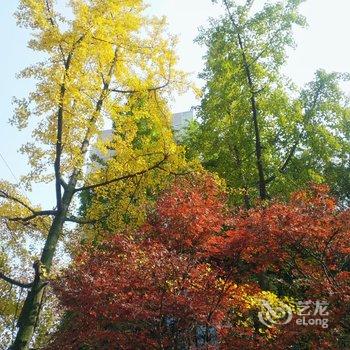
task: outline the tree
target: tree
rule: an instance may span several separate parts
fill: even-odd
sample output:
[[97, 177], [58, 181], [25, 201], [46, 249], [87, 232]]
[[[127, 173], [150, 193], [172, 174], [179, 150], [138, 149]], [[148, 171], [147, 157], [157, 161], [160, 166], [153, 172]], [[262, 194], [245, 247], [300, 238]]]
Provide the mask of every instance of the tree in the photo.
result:
[[213, 270], [201, 254], [201, 247], [211, 234], [220, 230], [225, 217], [222, 193], [213, 179], [206, 175], [205, 180], [195, 177], [179, 180], [161, 196], [154, 211], [150, 213], [146, 224], [131, 237], [121, 233], [110, 237], [95, 248], [85, 247], [74, 262], [73, 268], [67, 270], [64, 275], [57, 278], [54, 283], [57, 294], [68, 315], [48, 348], [53, 349], [77, 349], [85, 346], [92, 349], [111, 348], [117, 346], [121, 349], [187, 349], [189, 345], [196, 348], [203, 342], [210, 347], [214, 344], [217, 336], [213, 326], [220, 326], [223, 320], [225, 309], [234, 302], [231, 293], [235, 287], [231, 281], [219, 279], [218, 271]]
[[[247, 211], [231, 213], [226, 206], [226, 195], [216, 181], [209, 176], [178, 179], [159, 199], [156, 208], [150, 212], [146, 224], [132, 235], [118, 233], [96, 246], [85, 246], [75, 260], [73, 265], [52, 282], [66, 316], [47, 349], [108, 349], [117, 347], [121, 349], [286, 349], [345, 349], [349, 344], [348, 334], [349, 288], [349, 211], [339, 211], [333, 198], [329, 196], [327, 186], [314, 186], [311, 190], [295, 193], [290, 203], [276, 202]], [[276, 315], [275, 323], [268, 327], [259, 321], [258, 314], [263, 310], [262, 301], [269, 302], [272, 308], [290, 307], [296, 317], [298, 300], [326, 300], [329, 304], [329, 329], [319, 326], [298, 326], [294, 321], [280, 326]], [[262, 289], [257, 285], [258, 277], [262, 270], [270, 282]]]
[[[146, 210], [155, 200], [158, 194], [167, 187], [175, 176], [184, 174], [194, 167], [194, 163], [185, 162], [181, 147], [174, 144], [172, 138], [172, 133], [169, 127], [164, 127], [164, 117], [170, 114], [166, 105], [157, 99], [148, 100], [147, 95], [134, 94], [128, 97], [126, 104], [128, 108], [121, 116], [123, 123], [118, 123], [112, 128], [113, 135], [110, 139], [100, 143], [99, 151], [106, 158], [97, 157], [95, 166], [91, 168], [90, 181], [95, 181], [106, 173], [113, 171], [114, 167], [125, 166], [119, 152], [126, 155], [130, 153], [129, 141], [132, 145], [133, 156], [136, 162], [141, 161], [144, 154], [162, 153], [164, 148], [164, 141], [169, 140], [168, 147], [173, 147], [174, 151], [177, 150], [178, 157], [173, 156], [173, 161], [159, 165], [158, 171], [149, 172], [110, 185], [107, 190], [103, 188], [90, 189], [82, 194], [82, 203], [81, 214], [87, 222], [93, 223], [89, 227], [85, 226], [82, 234], [84, 240], [101, 240], [103, 236], [126, 228], [131, 229], [141, 226], [146, 216]], [[163, 112], [156, 115], [148, 113], [152, 109]]]
[[346, 75], [325, 72], [321, 70], [315, 74], [315, 79], [299, 92], [281, 72], [287, 58], [286, 49], [293, 46], [293, 27], [305, 25], [305, 20], [298, 11], [301, 0], [291, 0], [268, 2], [261, 8], [252, 1], [246, 1], [244, 5], [237, 5], [236, 1], [222, 0], [227, 15], [220, 19], [211, 21], [209, 29], [202, 29], [197, 41], [207, 47], [206, 66], [201, 76], [206, 82], [203, 92], [202, 102], [198, 112], [200, 122], [190, 128], [186, 142], [189, 156], [199, 156], [206, 169], [213, 171], [226, 180], [233, 193], [232, 198], [234, 202], [250, 207], [254, 198], [266, 199], [281, 196], [287, 197], [292, 192], [302, 188], [310, 181], [320, 182], [332, 181], [332, 187], [347, 198], [349, 191], [347, 175], [345, 181], [341, 174], [345, 174], [349, 166], [349, 101], [340, 88], [341, 81], [348, 79]]
[[[108, 191], [110, 186], [143, 176], [152, 171], [168, 172], [172, 163], [175, 170], [181, 159], [181, 149], [174, 144], [169, 124], [170, 115], [165, 102], [168, 93], [173, 89], [182, 89], [184, 85], [184, 74], [175, 68], [174, 39], [165, 34], [165, 19], [148, 18], [143, 12], [145, 8], [142, 0], [113, 1], [97, 0], [87, 1], [79, 0], [70, 2], [72, 18], [65, 18], [55, 10], [51, 0], [21, 0], [17, 16], [19, 24], [32, 30], [34, 35], [28, 46], [44, 55], [45, 61], [24, 70], [20, 75], [24, 78], [31, 77], [37, 79], [37, 89], [26, 99], [16, 99], [16, 114], [12, 121], [20, 130], [27, 126], [31, 115], [35, 117], [36, 126], [33, 131], [34, 141], [23, 146], [22, 151], [28, 154], [32, 171], [23, 179], [28, 186], [32, 183], [54, 181], [56, 204], [53, 210], [45, 210], [33, 205], [19, 192], [18, 188], [3, 182], [1, 188], [1, 219], [7, 233], [33, 237], [44, 241], [44, 247], [39, 260], [34, 263], [35, 277], [30, 283], [22, 283], [2, 274], [2, 279], [15, 285], [25, 287], [29, 290], [17, 323], [18, 332], [11, 349], [28, 349], [34, 333], [45, 289], [57, 247], [65, 238], [63, 229], [67, 222], [82, 223], [87, 221], [74, 215], [74, 197], [84, 191]], [[86, 176], [83, 170], [87, 164], [86, 160], [90, 145], [107, 120], [114, 122], [118, 132], [110, 143], [116, 148], [117, 156], [110, 160], [106, 171]], [[150, 119], [157, 127], [157, 141], [150, 144], [145, 137], [143, 145], [135, 145], [138, 128], [136, 120], [140, 121], [144, 118]], [[145, 102], [130, 118], [124, 117], [132, 110], [128, 101], [132, 98], [141, 99]], [[105, 149], [109, 145], [100, 145]]]
[[[47, 348], [54, 349], [77, 349], [84, 347], [95, 349], [108, 349], [116, 347], [123, 349], [176, 349], [187, 348], [187, 344], [193, 344], [197, 341], [194, 335], [198, 326], [208, 327], [208, 332], [212, 326], [220, 323], [222, 317], [221, 306], [228, 302], [227, 294], [221, 297], [228, 285], [217, 285], [216, 275], [207, 264], [197, 262], [189, 255], [179, 254], [163, 245], [145, 241], [138, 243], [122, 235], [117, 235], [93, 252], [89, 251], [80, 256], [74, 269], [59, 281], [57, 292], [67, 311], [67, 315], [53, 343]], [[211, 334], [213, 343], [216, 334]]]
[[274, 338], [273, 349], [295, 348], [300, 349], [344, 349], [350, 345], [348, 320], [350, 283], [349, 262], [349, 210], [339, 211], [336, 201], [329, 194], [329, 187], [322, 185], [313, 185], [310, 189], [295, 193], [289, 203], [273, 203], [268, 206], [252, 209], [248, 212], [242, 211], [233, 217], [230, 228], [221, 237], [213, 237], [208, 244], [208, 250], [222, 268], [232, 272], [232, 276], [243, 284], [258, 280], [262, 272], [265, 278], [264, 289], [273, 291], [279, 295], [286, 295], [296, 301], [326, 301], [328, 308], [328, 328], [297, 326], [293, 321], [278, 330], [279, 336]]

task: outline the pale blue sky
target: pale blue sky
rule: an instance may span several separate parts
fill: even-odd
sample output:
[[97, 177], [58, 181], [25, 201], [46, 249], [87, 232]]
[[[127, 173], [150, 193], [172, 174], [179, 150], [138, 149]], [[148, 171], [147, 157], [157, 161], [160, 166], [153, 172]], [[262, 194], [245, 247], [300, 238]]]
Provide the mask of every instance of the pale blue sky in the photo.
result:
[[[308, 28], [296, 31], [295, 35], [298, 46], [296, 50], [290, 52], [290, 58], [285, 72], [299, 86], [312, 79], [314, 71], [319, 68], [333, 71], [350, 72], [350, 57], [349, 26], [350, 0], [307, 0], [301, 7], [301, 11], [307, 18], [309, 24]], [[18, 176], [26, 172], [27, 166], [24, 158], [16, 152], [19, 146], [30, 137], [28, 132], [19, 132], [6, 123], [12, 114], [11, 96], [24, 96], [33, 87], [33, 83], [29, 81], [17, 80], [14, 75], [27, 65], [35, 62], [39, 58], [25, 47], [29, 36], [26, 30], [17, 28], [13, 14], [17, 5], [18, 0], [1, 0], [0, 15], [0, 22], [2, 36], [0, 62], [0, 150], [14, 173]], [[217, 16], [221, 11], [220, 6], [212, 4], [211, 0], [148, 0], [151, 13], [168, 17], [170, 33], [178, 34], [179, 38], [178, 54], [180, 59], [180, 68], [193, 73], [193, 78], [200, 84], [196, 77], [201, 70], [203, 50], [193, 43], [199, 26], [206, 25], [208, 16]], [[173, 105], [174, 112], [183, 111], [198, 103], [191, 94], [175, 98]], [[13, 177], [0, 158], [0, 177], [13, 181]], [[38, 201], [51, 202], [42, 190], [38, 195], [32, 196]], [[264, 0], [255, 0], [261, 2]]]

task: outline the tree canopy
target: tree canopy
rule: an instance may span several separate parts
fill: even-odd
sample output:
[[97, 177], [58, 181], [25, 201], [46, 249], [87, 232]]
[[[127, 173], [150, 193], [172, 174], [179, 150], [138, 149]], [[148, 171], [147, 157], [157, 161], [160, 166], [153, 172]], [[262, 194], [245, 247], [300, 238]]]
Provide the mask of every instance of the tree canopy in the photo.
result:
[[[69, 1], [71, 17], [66, 18], [55, 10], [54, 2], [49, 0], [21, 0], [16, 16], [19, 24], [31, 30], [33, 35], [29, 43], [30, 48], [43, 54], [44, 61], [27, 68], [20, 73], [21, 78], [34, 78], [37, 82], [35, 91], [31, 92], [28, 99], [16, 99], [15, 117], [10, 121], [21, 130], [34, 122], [33, 141], [22, 146], [22, 152], [27, 153], [31, 172], [20, 180], [29, 187], [36, 182], [54, 182], [55, 209], [45, 210], [32, 204], [20, 193], [19, 188], [2, 182], [0, 213], [5, 234], [4, 241], [10, 243], [16, 233], [21, 237], [15, 241], [15, 251], [19, 245], [26, 250], [26, 236], [43, 244], [43, 250], [36, 257], [34, 280], [25, 286], [30, 290], [17, 323], [18, 333], [12, 349], [27, 349], [32, 338], [40, 311], [46, 284], [46, 275], [50, 272], [58, 245], [63, 242], [72, 241], [67, 233], [67, 221], [82, 224], [101, 218], [96, 204], [95, 214], [85, 218], [77, 217], [76, 196], [83, 191], [98, 192], [100, 197], [111, 196], [115, 198], [120, 191], [120, 216], [125, 211], [138, 182], [147, 181], [143, 188], [152, 187], [152, 182], [157, 176], [147, 178], [147, 173], [158, 171], [164, 173], [175, 170], [184, 165], [181, 147], [177, 146], [172, 135], [167, 98], [172, 91], [186, 89], [185, 74], [176, 69], [177, 59], [174, 50], [176, 39], [166, 33], [166, 22], [164, 18], [149, 17], [143, 12], [146, 8], [142, 0], [112, 1]], [[84, 171], [89, 167], [88, 154], [90, 147], [107, 122], [116, 126], [112, 139], [97, 145], [101, 153], [105, 155], [112, 146], [117, 155], [108, 159], [107, 167], [92, 172]], [[141, 123], [146, 128], [152, 128], [152, 133], [142, 133]], [[142, 209], [140, 205], [139, 215], [142, 216]]]
[[282, 74], [282, 69], [287, 60], [286, 49], [294, 46], [293, 29], [297, 26], [305, 26], [305, 19], [299, 12], [299, 7], [302, 1], [290, 1], [268, 2], [260, 9], [253, 5], [254, 1], [247, 1], [245, 5], [237, 5], [235, 1], [222, 1], [227, 13], [221, 19], [212, 19], [207, 29], [203, 29], [196, 40], [208, 49], [205, 58], [205, 68], [201, 76], [205, 82], [202, 101], [198, 111], [199, 123], [191, 126], [185, 142], [188, 146], [188, 156], [199, 156], [207, 170], [213, 171], [226, 180], [233, 193], [232, 199], [236, 203], [244, 203], [248, 208], [252, 205], [251, 201], [258, 197], [265, 199], [280, 196], [287, 198], [290, 193], [303, 187], [309, 181], [330, 183], [333, 190], [346, 201], [349, 195], [349, 178], [347, 174], [349, 167], [349, 100], [341, 88], [341, 83], [349, 78], [348, 74], [330, 73], [321, 70], [317, 71], [313, 80], [300, 90], [296, 89], [291, 80]]
[[[226, 206], [225, 195], [212, 178], [205, 176], [178, 181], [159, 198], [156, 209], [149, 214], [146, 224], [131, 237], [119, 232], [93, 248], [85, 246], [66, 273], [54, 282], [55, 289], [66, 316], [48, 349], [110, 349], [116, 346], [121, 349], [287, 349], [345, 349], [348, 343], [349, 277], [348, 265], [349, 243], [349, 211], [337, 212], [335, 200], [329, 196], [327, 187], [316, 186], [309, 191], [295, 193], [289, 204], [278, 202], [233, 214]], [[289, 305], [296, 319], [298, 315], [298, 300], [328, 300], [328, 327], [299, 325], [294, 321], [280, 326], [278, 320], [283, 319], [283, 314], [278, 316], [267, 326], [258, 322], [258, 314], [264, 309], [260, 299], [268, 300], [275, 308], [282, 303]], [[265, 281], [261, 281], [261, 274], [265, 276]]]
[[[30, 48], [39, 53], [42, 61], [23, 70], [18, 77], [34, 79], [37, 85], [27, 98], [14, 98], [15, 114], [10, 122], [20, 130], [32, 130], [32, 140], [20, 148], [27, 155], [30, 171], [16, 184], [0, 180], [0, 219], [2, 248], [0, 252], [0, 342], [11, 350], [48, 349], [146, 349], [173, 350], [208, 349], [340, 349], [349, 349], [350, 273], [349, 219], [350, 181], [350, 119], [349, 98], [343, 90], [343, 83], [349, 81], [349, 74], [317, 70], [312, 81], [299, 89], [283, 73], [288, 50], [294, 47], [293, 30], [307, 24], [300, 11], [301, 0], [266, 1], [262, 6], [253, 1], [212, 0], [223, 5], [224, 15], [200, 30], [197, 41], [206, 48], [205, 66], [201, 76], [205, 83], [195, 121], [175, 135], [172, 129], [171, 102], [174, 93], [182, 93], [191, 86], [186, 74], [177, 68], [176, 38], [168, 33], [166, 19], [148, 16], [144, 0], [68, 0], [65, 16], [58, 11], [55, 0], [20, 0], [16, 16], [18, 24], [31, 32]], [[28, 193], [36, 183], [44, 183], [55, 204], [51, 209], [28, 200]]]

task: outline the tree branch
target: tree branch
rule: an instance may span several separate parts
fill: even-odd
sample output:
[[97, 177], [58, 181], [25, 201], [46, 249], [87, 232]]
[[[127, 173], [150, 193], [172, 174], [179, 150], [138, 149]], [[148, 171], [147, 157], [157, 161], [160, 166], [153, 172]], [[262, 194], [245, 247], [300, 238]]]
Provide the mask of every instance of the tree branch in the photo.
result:
[[[145, 89], [146, 92], [154, 92], [162, 89], [166, 87], [170, 84], [171, 77], [170, 70], [170, 66], [168, 76], [165, 83], [161, 85]], [[118, 93], [127, 94], [131, 94], [140, 92], [144, 90], [138, 90], [132, 89], [126, 90], [114, 88], [110, 88], [109, 91]]]
[[[57, 28], [58, 30], [58, 26], [56, 22], [55, 22], [53, 10], [50, 6], [50, 4], [48, 0], [46, 0], [46, 10], [48, 14], [48, 18], [47, 18], [50, 24], [53, 28]], [[62, 61], [65, 62], [66, 62], [66, 57], [65, 59], [64, 51], [61, 44], [59, 44], [59, 49], [62, 57]]]
[[65, 219], [66, 222], [70, 222], [79, 224], [83, 225], [84, 224], [93, 224], [97, 222], [102, 219], [87, 220], [73, 216], [70, 216]]
[[264, 48], [254, 57], [253, 56], [252, 63], [253, 63], [257, 62], [267, 51], [273, 42], [275, 37], [284, 29], [282, 25], [281, 27], [276, 30], [268, 39]]
[[57, 214], [57, 211], [53, 210], [45, 210], [43, 211], [34, 211], [33, 214], [26, 217], [5, 217], [10, 221], [18, 221], [27, 222], [39, 216], [52, 216]]
[[68, 186], [65, 186], [65, 182], [63, 180], [61, 172], [61, 161], [63, 150], [63, 140], [64, 118], [64, 102], [66, 91], [66, 81], [76, 47], [84, 38], [86, 34], [83, 34], [74, 42], [66, 60], [64, 62], [64, 68], [63, 79], [60, 87], [60, 91], [59, 104], [57, 114], [57, 126], [56, 135], [55, 156], [54, 166], [55, 178], [55, 184], [56, 194], [57, 210], [60, 211], [62, 207], [62, 187], [66, 190]]
[[160, 168], [161, 164], [165, 162], [168, 157], [168, 155], [164, 155], [164, 158], [152, 166], [148, 168], [138, 172], [130, 174], [128, 174], [109, 180], [99, 183], [91, 185], [89, 185], [77, 188], [74, 191], [75, 193], [81, 191], [85, 190], [89, 190], [108, 185], [115, 183], [119, 181], [135, 177], [146, 173], [157, 168]]
[[103, 102], [109, 90], [109, 88], [112, 78], [113, 73], [118, 60], [118, 47], [116, 47], [114, 52], [114, 56], [108, 71], [107, 77], [102, 79], [103, 85], [99, 98], [96, 104], [95, 110], [89, 121], [89, 126], [86, 131], [85, 135], [80, 148], [81, 154], [84, 156], [88, 150], [89, 145], [92, 134], [93, 125], [95, 124], [98, 114], [100, 113], [102, 108]]
[[194, 172], [193, 171], [177, 172], [173, 172], [175, 171], [168, 170], [160, 166], [158, 168], [163, 171], [166, 172], [171, 175], [176, 176], [185, 176], [190, 174]]
[[22, 200], [5, 192], [4, 190], [0, 190], [0, 198], [3, 198], [11, 200], [15, 202], [16, 202], [21, 205], [25, 208], [29, 210], [30, 212], [35, 213], [35, 210], [32, 208]]
[[[287, 172], [287, 168], [294, 155], [302, 137], [302, 132], [299, 132], [286, 157], [286, 158], [282, 164], [278, 171], [279, 173], [284, 174]], [[305, 112], [304, 119], [306, 119], [306, 121], [311, 118], [310, 117], [311, 113], [313, 113], [316, 107], [317, 102], [324, 86], [323, 85], [319, 86], [315, 93], [311, 108], [307, 111]], [[276, 179], [277, 175], [271, 175], [266, 181], [266, 183], [270, 183]]]
[[55, 152], [54, 170], [55, 174], [56, 201], [57, 209], [61, 210], [62, 203], [61, 169], [61, 159], [63, 147], [62, 145], [63, 133], [63, 127], [64, 105], [64, 100], [66, 89], [66, 80], [68, 71], [70, 66], [72, 55], [72, 50], [69, 54], [67, 59], [64, 64], [65, 68], [63, 79], [63, 81], [60, 87], [60, 100], [57, 115], [56, 147]]
[[[137, 93], [142, 91], [144, 90], [125, 90], [112, 88], [108, 91], [119, 93], [126, 94], [132, 94]], [[145, 89], [145, 91], [150, 92], [157, 91], [162, 89], [168, 86], [170, 82], [170, 79], [168, 79], [165, 83], [159, 86], [149, 88]]]
[[23, 288], [31, 288], [33, 284], [33, 282], [29, 283], [24, 283], [11, 278], [6, 276], [6, 275], [1, 272], [0, 273], [0, 278], [5, 281], [13, 285]]
[[60, 183], [62, 187], [66, 190], [68, 187], [68, 185], [62, 176], [60, 176]]

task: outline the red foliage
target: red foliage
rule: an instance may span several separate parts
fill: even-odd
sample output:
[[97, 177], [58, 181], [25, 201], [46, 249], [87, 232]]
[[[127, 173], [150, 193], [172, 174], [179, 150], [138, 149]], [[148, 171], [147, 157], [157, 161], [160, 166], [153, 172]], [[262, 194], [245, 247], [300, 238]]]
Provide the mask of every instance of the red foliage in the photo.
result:
[[178, 252], [198, 252], [202, 246], [212, 235], [221, 232], [225, 218], [225, 198], [213, 179], [208, 176], [205, 180], [197, 178], [184, 178], [180, 180], [158, 200], [155, 213], [149, 217], [149, 223], [146, 227], [149, 232], [155, 234], [153, 238]]
[[[348, 314], [350, 310], [349, 211], [340, 212], [325, 187], [316, 187], [309, 191], [297, 193], [288, 204], [273, 203], [268, 206], [240, 212], [229, 217], [222, 194], [211, 178], [202, 179], [183, 179], [160, 198], [154, 212], [150, 214], [147, 224], [131, 238], [119, 233], [96, 248], [88, 247], [77, 257], [73, 265], [54, 285], [61, 304], [67, 312], [60, 330], [54, 337], [49, 349], [227, 349], [346, 349], [344, 339], [349, 332]], [[275, 326], [268, 331], [270, 338], [258, 328], [264, 328], [247, 304], [245, 297], [259, 292], [258, 281], [262, 289], [270, 289], [298, 300], [326, 300], [329, 304], [329, 328], [299, 326], [292, 322], [284, 326]], [[238, 322], [245, 318], [250, 321], [245, 324]], [[197, 334], [204, 329], [203, 337]]]
[[231, 226], [222, 236], [210, 238], [207, 245], [208, 254], [215, 258], [217, 264], [234, 269], [233, 277], [241, 283], [248, 283], [252, 280], [258, 280], [263, 288], [277, 290], [282, 294], [291, 296], [299, 300], [326, 300], [329, 305], [329, 329], [296, 326], [292, 322], [281, 330], [281, 335], [273, 343], [273, 349], [284, 349], [297, 344], [301, 341], [309, 347], [298, 345], [297, 349], [341, 349], [350, 348], [350, 340], [343, 346], [342, 339], [350, 333], [349, 313], [350, 309], [350, 211], [339, 211], [334, 200], [330, 197], [326, 186], [313, 186], [310, 191], [297, 192], [287, 204], [273, 203], [268, 206], [241, 212], [232, 219]]
[[[166, 322], [176, 318], [176, 331], [181, 333], [182, 337], [188, 338], [196, 324], [221, 324], [227, 301], [220, 297], [223, 288], [216, 285], [217, 274], [208, 269], [208, 265], [191, 260], [188, 256], [180, 256], [174, 251], [169, 251], [164, 245], [147, 241], [137, 243], [118, 234], [110, 241], [92, 252], [86, 252], [81, 255], [76, 267], [69, 271], [57, 287], [57, 292], [63, 304], [74, 316], [64, 332], [67, 336], [62, 337], [56, 348], [78, 349], [83, 343], [90, 346], [112, 348], [116, 343], [123, 349], [149, 349], [170, 346], [174, 336]], [[219, 306], [213, 309], [213, 305]]]

